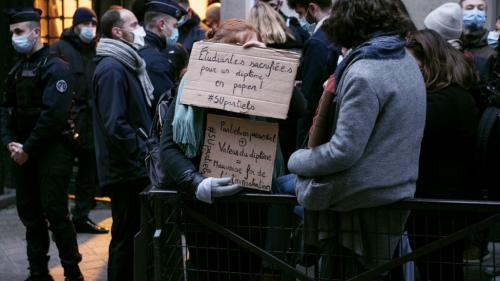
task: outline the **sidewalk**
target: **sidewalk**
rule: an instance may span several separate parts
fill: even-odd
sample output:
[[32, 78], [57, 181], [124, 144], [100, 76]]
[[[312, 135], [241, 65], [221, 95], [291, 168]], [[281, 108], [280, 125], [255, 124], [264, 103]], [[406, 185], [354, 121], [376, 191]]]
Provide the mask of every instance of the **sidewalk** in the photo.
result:
[[[0, 281], [24, 281], [28, 275], [28, 264], [26, 254], [25, 229], [18, 217], [15, 206], [0, 210]], [[104, 235], [78, 234], [79, 250], [83, 257], [80, 266], [86, 281], [105, 281], [107, 273], [108, 247], [110, 239], [110, 233]], [[49, 264], [51, 274], [56, 281], [64, 281], [63, 270], [58, 259], [57, 249], [53, 241], [51, 241], [49, 254], [51, 257]], [[111, 228], [111, 212], [109, 208], [101, 208], [91, 211], [90, 216], [93, 221], [109, 229]]]

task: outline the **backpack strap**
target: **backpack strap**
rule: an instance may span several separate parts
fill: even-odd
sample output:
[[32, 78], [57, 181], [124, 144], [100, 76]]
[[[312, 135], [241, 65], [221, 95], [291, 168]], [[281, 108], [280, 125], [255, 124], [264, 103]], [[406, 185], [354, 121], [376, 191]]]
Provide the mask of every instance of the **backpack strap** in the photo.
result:
[[165, 107], [168, 108], [173, 99], [172, 95], [171, 94], [171, 90], [170, 90], [163, 92], [159, 99], [156, 108], [155, 114], [152, 121], [151, 127], [149, 133], [149, 137], [153, 137], [158, 136], [162, 133], [161, 132], [163, 125], [163, 119], [165, 112]]

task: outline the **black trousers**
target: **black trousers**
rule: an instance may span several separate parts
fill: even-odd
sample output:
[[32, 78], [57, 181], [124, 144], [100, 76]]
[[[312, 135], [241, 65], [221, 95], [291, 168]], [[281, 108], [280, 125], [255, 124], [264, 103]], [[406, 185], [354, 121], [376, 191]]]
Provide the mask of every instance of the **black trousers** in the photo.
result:
[[146, 188], [147, 183], [139, 184], [123, 183], [104, 188], [111, 199], [111, 208], [113, 221], [111, 230], [112, 238], [109, 247], [108, 276], [108, 281], [132, 281], [134, 276], [133, 269], [133, 255], [134, 236], [140, 231], [140, 202], [139, 193]]
[[96, 164], [95, 151], [91, 149], [78, 149], [75, 154], [78, 159], [78, 172], [76, 176], [75, 189], [75, 206], [72, 210], [73, 221], [77, 221], [87, 219], [90, 211], [95, 207], [94, 197], [96, 192]]
[[75, 268], [82, 259], [79, 253], [75, 230], [69, 216], [67, 190], [71, 173], [72, 163], [72, 155], [61, 142], [54, 142], [38, 155], [32, 156], [27, 162], [22, 165], [13, 164], [13, 178], [16, 189], [16, 200], [19, 217], [26, 228], [27, 256], [32, 270], [47, 270], [49, 243], [49, 237], [48, 230], [51, 230], [59, 252], [59, 256], [66, 275], [67, 271]]

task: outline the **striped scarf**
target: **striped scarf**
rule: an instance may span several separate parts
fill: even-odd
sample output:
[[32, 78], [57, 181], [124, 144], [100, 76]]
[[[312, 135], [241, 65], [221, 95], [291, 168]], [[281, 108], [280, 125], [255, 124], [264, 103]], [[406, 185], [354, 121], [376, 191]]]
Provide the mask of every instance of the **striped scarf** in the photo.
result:
[[154, 88], [146, 71], [146, 63], [139, 55], [135, 49], [122, 41], [106, 38], [101, 38], [96, 49], [96, 55], [103, 57], [112, 57], [123, 63], [127, 67], [136, 73], [142, 87], [146, 102], [150, 108], [154, 99], [153, 92]]

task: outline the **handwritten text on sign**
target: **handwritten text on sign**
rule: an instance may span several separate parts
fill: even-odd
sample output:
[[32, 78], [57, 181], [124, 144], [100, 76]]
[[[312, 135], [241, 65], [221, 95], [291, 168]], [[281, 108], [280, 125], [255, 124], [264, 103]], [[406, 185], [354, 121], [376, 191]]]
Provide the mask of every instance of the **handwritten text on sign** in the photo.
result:
[[240, 46], [227, 44], [204, 42], [196, 42], [192, 50], [188, 66], [183, 94], [181, 98], [181, 103], [195, 106], [219, 109], [253, 115], [286, 119], [298, 65], [299, 55], [295, 53], [272, 49], [260, 48], [252, 48], [244, 49]]
[[275, 123], [271, 123], [210, 114], [208, 114], [204, 145], [199, 169], [203, 175], [217, 177], [233, 177], [233, 181], [244, 187], [260, 190], [269, 191], [271, 190], [272, 179], [278, 134], [278, 125]]

